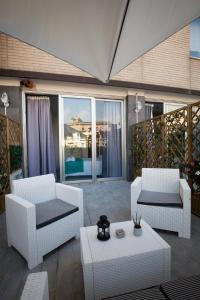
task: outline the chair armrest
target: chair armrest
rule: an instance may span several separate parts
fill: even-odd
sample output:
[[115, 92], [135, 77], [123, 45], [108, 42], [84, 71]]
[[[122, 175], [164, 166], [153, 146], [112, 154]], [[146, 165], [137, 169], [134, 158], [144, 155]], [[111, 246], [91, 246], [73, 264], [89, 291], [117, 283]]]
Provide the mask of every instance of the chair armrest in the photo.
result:
[[75, 205], [79, 207], [83, 207], [83, 191], [82, 189], [67, 185], [59, 183], [56, 183], [56, 197], [73, 205]]
[[180, 179], [180, 196], [183, 202], [183, 206], [190, 206], [191, 204], [191, 190], [186, 180], [184, 179]]
[[133, 182], [131, 185], [131, 215], [133, 215], [137, 209], [137, 201], [141, 192], [142, 188], [142, 179], [141, 177], [137, 177]]
[[137, 177], [133, 182], [131, 185], [131, 199], [133, 196], [134, 201], [137, 201], [141, 192], [142, 188], [142, 179], [141, 177]]
[[35, 205], [28, 201], [14, 194], [9, 194], [5, 196], [6, 212], [6, 222], [7, 230], [8, 244], [13, 246], [28, 260], [34, 257], [38, 253], [32, 253], [38, 251], [35, 251], [36, 243], [36, 214]]
[[7, 194], [6, 197], [6, 199], [9, 199], [10, 203], [6, 200], [6, 210], [8, 206], [9, 208], [9, 204], [14, 204], [14, 202], [16, 206], [26, 209], [35, 207], [36, 206], [29, 201], [25, 200], [25, 199], [18, 196], [14, 194]]
[[186, 238], [190, 238], [191, 234], [191, 190], [186, 180], [184, 179], [180, 179], [180, 194], [183, 204], [183, 217], [182, 232], [182, 236]]
[[56, 197], [60, 199], [78, 207], [79, 207], [80, 219], [80, 227], [83, 226], [83, 190], [79, 188], [74, 187], [67, 185], [59, 183], [56, 183]]

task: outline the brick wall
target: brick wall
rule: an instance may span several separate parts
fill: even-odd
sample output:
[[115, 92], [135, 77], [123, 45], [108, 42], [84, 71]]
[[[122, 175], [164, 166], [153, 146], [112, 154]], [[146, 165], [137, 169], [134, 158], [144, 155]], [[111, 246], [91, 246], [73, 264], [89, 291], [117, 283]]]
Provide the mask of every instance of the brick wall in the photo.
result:
[[200, 88], [200, 60], [198, 59], [191, 59], [190, 62], [191, 78], [190, 77], [191, 85], [191, 89], [194, 89], [199, 90]]
[[68, 74], [80, 76], [90, 76], [90, 75], [71, 65], [43, 51], [18, 40], [2, 33], [0, 33], [0, 68], [8, 69], [21, 70], [25, 70], [39, 72], [43, 72], [61, 74]]
[[[161, 85], [200, 90], [200, 60], [190, 59], [189, 54], [189, 26], [187, 26], [151, 50], [114, 76], [113, 79], [127, 81]], [[67, 74], [81, 76], [90, 76], [90, 75], [75, 67], [47, 53], [6, 35], [0, 32], [0, 68], [21, 70], [36, 71], [60, 74]]]
[[131, 81], [135, 81], [144, 83], [161, 85], [174, 86], [184, 88], [190, 88], [189, 71], [189, 29], [190, 28], [186, 27], [175, 34], [148, 52], [140, 58], [127, 67], [114, 77], [114, 79]]

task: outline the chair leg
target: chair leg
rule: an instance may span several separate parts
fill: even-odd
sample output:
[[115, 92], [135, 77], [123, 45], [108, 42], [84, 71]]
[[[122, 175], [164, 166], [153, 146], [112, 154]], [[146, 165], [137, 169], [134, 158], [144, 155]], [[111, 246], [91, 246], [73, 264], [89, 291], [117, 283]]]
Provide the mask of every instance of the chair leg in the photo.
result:
[[8, 247], [11, 247], [11, 244], [10, 237], [8, 229], [7, 230], [7, 241]]
[[186, 231], [182, 230], [178, 232], [178, 236], [181, 238], [185, 238], [190, 239], [190, 237], [191, 237], [189, 232], [184, 232]]
[[179, 238], [183, 238], [184, 236], [183, 235], [183, 231], [182, 230], [178, 232], [178, 236]]
[[38, 264], [44, 263], [43, 262], [43, 256], [39, 257], [38, 258]]
[[8, 247], [11, 247], [12, 245], [8, 237], [7, 239]]
[[38, 265], [42, 263], [43, 263], [43, 256], [34, 257], [36, 256], [33, 257], [28, 260], [28, 267], [30, 270], [34, 268]]
[[80, 233], [77, 233], [75, 237], [75, 239], [79, 239], [80, 237]]

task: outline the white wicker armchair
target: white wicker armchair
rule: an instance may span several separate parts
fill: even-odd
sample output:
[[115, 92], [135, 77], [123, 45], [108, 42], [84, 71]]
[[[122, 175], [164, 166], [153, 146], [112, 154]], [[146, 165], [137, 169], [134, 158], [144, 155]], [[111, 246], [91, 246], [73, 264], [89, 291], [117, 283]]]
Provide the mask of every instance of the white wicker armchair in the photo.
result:
[[[178, 232], [179, 237], [190, 238], [191, 226], [191, 191], [185, 179], [180, 179], [180, 173], [178, 169], [170, 169], [142, 168], [142, 177], [137, 177], [131, 185], [131, 215], [133, 215], [137, 212], [142, 215], [142, 218], [154, 228]], [[181, 206], [177, 205], [170, 200], [174, 197], [179, 195]], [[146, 198], [146, 202], [142, 202], [141, 198], [143, 194]], [[162, 199], [155, 204], [154, 199], [159, 197]]]
[[[12, 181], [12, 194], [6, 195], [6, 215], [7, 231], [8, 245], [16, 248], [28, 262], [29, 269], [33, 268], [43, 261], [43, 256], [67, 241], [74, 237], [79, 238], [80, 227], [83, 226], [83, 193], [81, 189], [55, 182], [54, 174], [49, 174], [47, 175], [39, 176], [16, 180]], [[46, 222], [41, 227], [37, 226], [38, 220], [38, 207], [43, 206], [43, 212], [45, 215], [47, 210], [52, 214], [52, 208], [45, 207], [49, 202], [51, 206], [53, 200], [56, 201], [60, 201], [62, 205], [76, 208], [69, 213], [53, 219], [51, 217], [51, 222]], [[58, 208], [62, 211], [62, 206]]]
[[49, 300], [49, 295], [48, 280], [48, 276], [47, 272], [39, 272], [37, 273], [32, 273], [28, 275], [20, 300]]

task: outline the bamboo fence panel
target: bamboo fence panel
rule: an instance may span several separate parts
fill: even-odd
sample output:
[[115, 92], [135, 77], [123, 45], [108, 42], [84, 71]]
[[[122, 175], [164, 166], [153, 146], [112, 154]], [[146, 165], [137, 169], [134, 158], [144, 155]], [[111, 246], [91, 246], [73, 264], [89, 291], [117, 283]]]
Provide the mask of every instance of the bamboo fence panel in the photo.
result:
[[[132, 144], [133, 168], [134, 178], [141, 175], [141, 171], [143, 167], [156, 168], [179, 168], [184, 161], [200, 160], [200, 102], [197, 102], [188, 106], [151, 119], [143, 122], [138, 123], [132, 126]], [[191, 177], [186, 174], [182, 174], [183, 177], [187, 178], [192, 190], [192, 212], [200, 216], [200, 177], [196, 178]]]
[[4, 210], [5, 206], [4, 201], [4, 195], [9, 192], [10, 188], [10, 185], [9, 178], [11, 170], [10, 163], [10, 146], [13, 145], [21, 145], [21, 124], [1, 114], [0, 115], [0, 213]]

